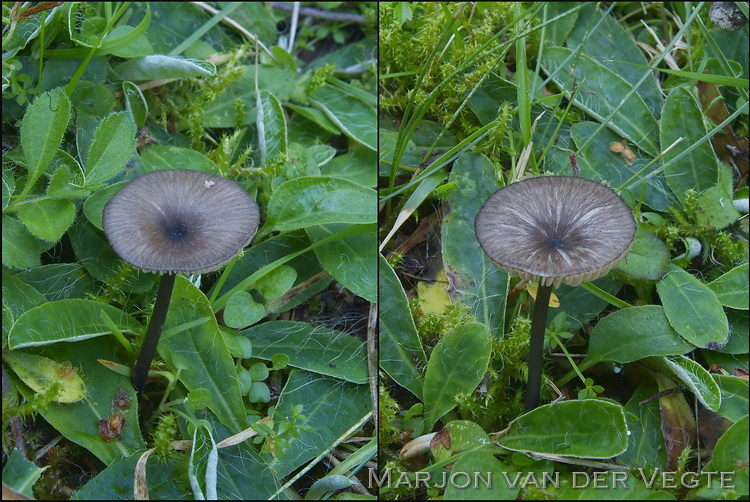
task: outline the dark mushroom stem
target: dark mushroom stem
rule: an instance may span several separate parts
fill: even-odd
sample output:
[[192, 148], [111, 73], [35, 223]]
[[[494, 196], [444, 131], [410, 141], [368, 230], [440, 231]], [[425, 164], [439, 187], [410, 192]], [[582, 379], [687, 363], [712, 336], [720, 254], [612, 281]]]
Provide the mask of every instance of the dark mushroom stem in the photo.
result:
[[530, 411], [539, 406], [540, 397], [543, 356], [543, 345], [545, 336], [547, 315], [548, 307], [552, 288], [552, 284], [545, 286], [540, 284], [538, 289], [533, 313], [529, 356], [528, 365], [528, 374], [526, 400], [526, 411]]
[[155, 355], [162, 328], [165, 321], [175, 280], [175, 274], [170, 273], [162, 275], [159, 286], [152, 316], [149, 323], [132, 376], [131, 380], [139, 395], [140, 395], [144, 386], [150, 367], [152, 361]]

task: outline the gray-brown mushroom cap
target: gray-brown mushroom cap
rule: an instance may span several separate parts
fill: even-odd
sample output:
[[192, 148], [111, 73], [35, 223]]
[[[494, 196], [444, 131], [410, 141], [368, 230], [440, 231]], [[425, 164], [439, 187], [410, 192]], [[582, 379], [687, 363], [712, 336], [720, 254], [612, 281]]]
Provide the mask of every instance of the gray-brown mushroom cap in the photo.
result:
[[614, 268], [629, 250], [635, 236], [636, 226], [630, 208], [613, 190], [597, 182], [577, 177], [550, 176], [526, 179], [506, 186], [489, 197], [475, 218], [475, 232], [481, 247], [493, 262], [511, 275], [557, 287], [562, 283], [577, 286], [582, 282], [594, 280]]
[[124, 186], [106, 205], [103, 212], [103, 229], [115, 252], [126, 262], [142, 270], [164, 273], [203, 273], [215, 270], [228, 262], [251, 241], [258, 228], [260, 216], [256, 202], [235, 182], [213, 174], [189, 170], [158, 170], [136, 177]]

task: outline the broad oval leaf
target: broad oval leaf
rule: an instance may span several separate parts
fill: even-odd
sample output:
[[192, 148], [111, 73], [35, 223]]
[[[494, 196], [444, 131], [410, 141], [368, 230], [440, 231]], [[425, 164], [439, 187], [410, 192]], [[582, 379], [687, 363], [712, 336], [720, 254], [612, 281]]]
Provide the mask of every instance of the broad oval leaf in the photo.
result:
[[40, 257], [41, 249], [38, 241], [30, 234], [22, 223], [18, 219], [8, 215], [2, 215], [2, 264], [12, 269], [18, 269], [35, 267], [40, 265]]
[[[315, 249], [314, 251], [321, 265], [342, 285], [352, 292], [371, 302], [377, 302], [377, 263], [375, 251], [377, 242], [377, 237], [375, 233], [370, 232], [326, 244]], [[312, 242], [316, 242], [344, 228], [343, 224], [309, 226], [306, 230]]]
[[748, 426], [749, 417], [745, 415], [726, 431], [719, 439], [716, 444], [711, 462], [705, 469], [707, 471], [734, 472], [738, 488], [742, 485], [738, 484], [744, 480], [744, 493], [747, 493], [747, 487], [748, 473], [750, 462], [749, 433], [750, 429]]
[[[623, 138], [608, 128], [604, 128], [594, 135], [599, 126], [595, 122], [581, 121], [570, 126], [570, 135], [580, 152], [577, 158], [580, 168], [581, 177], [597, 181], [605, 181], [611, 186], [616, 187], [621, 185], [636, 175], [632, 184], [636, 188], [632, 191], [625, 189], [619, 194], [625, 197], [630, 196], [638, 200], [643, 183], [646, 184], [643, 203], [656, 210], [667, 212], [670, 205], [674, 206], [676, 202], [667, 185], [661, 173], [642, 181], [644, 177], [643, 168], [653, 160], [651, 156], [638, 149], [633, 144], [629, 147], [635, 156], [631, 165], [617, 152], [612, 151], [612, 142], [621, 142]], [[557, 174], [565, 175], [570, 173], [569, 154], [566, 153], [562, 171], [557, 171]]]
[[136, 146], [135, 127], [131, 114], [126, 112], [117, 112], [104, 119], [97, 129], [86, 162], [86, 186], [95, 186], [103, 183], [115, 176], [132, 156]]
[[255, 282], [255, 287], [263, 296], [266, 301], [277, 299], [292, 288], [297, 278], [297, 272], [293, 267], [286, 265], [281, 265], [276, 268]]
[[[634, 65], [634, 64], [647, 65], [647, 61], [642, 50], [638, 47], [626, 24], [619, 22], [613, 15], [606, 15], [603, 9], [598, 9], [595, 4], [584, 5], [578, 13], [578, 20], [569, 36], [559, 41], [557, 45], [565, 44], [569, 47], [577, 47], [583, 43], [582, 51], [593, 59], [605, 66], [634, 86], [639, 82], [646, 71], [650, 73], [647, 79], [641, 83], [636, 92], [640, 95], [653, 114], [658, 117], [663, 103], [663, 99], [655, 73], [651, 71]], [[591, 29], [592, 17], [599, 29]], [[569, 9], [572, 4], [562, 4]]]
[[281, 354], [288, 355], [289, 365], [316, 373], [360, 384], [367, 383], [369, 379], [366, 348], [363, 342], [352, 336], [320, 326], [313, 326], [307, 323], [288, 321], [271, 321], [244, 330], [240, 333], [253, 343], [253, 357], [271, 361], [274, 355]]
[[646, 280], [660, 280], [667, 272], [670, 261], [670, 256], [669, 251], [664, 243], [649, 231], [639, 228], [636, 232], [635, 238], [632, 246], [629, 252], [617, 268], [631, 276]]
[[738, 377], [715, 374], [710, 374], [718, 385], [721, 392], [721, 404], [718, 413], [732, 422], [736, 422], [749, 413], [750, 409], [750, 392], [748, 380]]
[[28, 193], [57, 152], [70, 119], [70, 100], [61, 87], [41, 94], [28, 106], [21, 125], [21, 144], [26, 162], [26, 166], [28, 173], [25, 186], [22, 193]]
[[589, 350], [587, 360], [596, 361], [612, 361], [620, 363], [631, 362], [645, 357], [659, 355], [680, 355], [693, 350], [694, 346], [687, 343], [680, 337], [670, 325], [664, 312], [663, 307], [655, 305], [625, 308], [611, 314], [597, 323], [590, 335]]
[[431, 429], [435, 422], [458, 404], [456, 398], [459, 393], [471, 393], [481, 381], [487, 369], [492, 344], [486, 326], [476, 323], [468, 323], [455, 329], [443, 336], [431, 354], [426, 370], [424, 386], [425, 419], [427, 429]]
[[717, 411], [721, 405], [721, 394], [719, 386], [709, 373], [700, 365], [694, 361], [683, 356], [673, 356], [669, 357], [656, 357], [649, 359], [649, 362], [659, 368], [662, 373], [681, 383], [692, 391], [703, 405], [713, 411]]
[[68, 299], [46, 303], [29, 310], [19, 317], [8, 335], [8, 346], [12, 349], [62, 342], [73, 342], [112, 333], [110, 320], [124, 333], [139, 334], [142, 330], [141, 324], [128, 314], [110, 305], [95, 301], [79, 299]]
[[479, 210], [489, 196], [499, 188], [496, 181], [492, 164], [484, 155], [468, 153], [458, 158], [454, 165], [448, 182], [457, 181], [457, 189], [448, 195], [443, 205], [444, 215], [441, 230], [442, 251], [446, 274], [449, 281], [449, 293], [452, 300], [458, 300], [471, 308], [474, 316], [494, 334], [500, 329], [504, 321], [505, 304], [509, 285], [508, 275], [493, 264], [478, 244], [474, 230], [474, 220]]
[[331, 177], [301, 177], [284, 183], [275, 190], [268, 204], [267, 218], [274, 230], [283, 231], [331, 223], [343, 223], [358, 224], [375, 223], [377, 219], [377, 196], [374, 190], [350, 181]]
[[142, 151], [141, 156], [147, 171], [166, 169], [184, 169], [201, 171], [221, 175], [221, 171], [213, 161], [201, 153], [192, 149], [188, 148], [169, 145], [151, 145]]
[[716, 294], [706, 285], [686, 271], [675, 266], [671, 266], [667, 275], [657, 283], [657, 290], [663, 304], [665, 313], [671, 325], [678, 334], [693, 345], [714, 350], [726, 344], [729, 334], [728, 321]]
[[56, 242], [63, 236], [74, 220], [75, 214], [75, 206], [70, 200], [49, 198], [37, 200], [19, 207], [18, 216], [32, 234], [39, 238], [52, 243]]
[[270, 463], [270, 468], [280, 479], [310, 460], [330, 450], [344, 440], [347, 431], [357, 425], [361, 426], [372, 412], [372, 403], [368, 385], [358, 385], [300, 370], [293, 369], [280, 395], [276, 410], [286, 417], [293, 417], [295, 407], [306, 417], [309, 424], [318, 424], [320, 426], [299, 431], [299, 437], [291, 438], [283, 456], [279, 456]]
[[606, 401], [594, 399], [565, 401], [541, 406], [513, 420], [509, 426], [508, 433], [498, 441], [503, 448], [516, 451], [524, 451], [568, 457], [601, 459], [614, 457], [626, 451], [628, 444], [628, 433], [624, 409], [621, 405]]
[[377, 117], [375, 109], [361, 100], [330, 84], [326, 84], [315, 90], [310, 96], [310, 102], [319, 109], [350, 138], [373, 150], [377, 150]]
[[715, 186], [719, 179], [719, 164], [710, 142], [706, 141], [676, 163], [668, 162], [692, 146], [707, 135], [703, 113], [696, 99], [688, 89], [678, 86], [668, 96], [663, 109], [661, 123], [661, 149], [665, 150], [680, 138], [684, 139], [663, 155], [663, 162], [668, 164], [664, 171], [668, 186], [682, 203], [685, 199], [685, 192], [690, 189], [701, 192]]
[[379, 254], [379, 359], [380, 367], [397, 383], [408, 390], [418, 398], [422, 400], [424, 376], [417, 365], [424, 366], [427, 360], [408, 304], [408, 299], [397, 275], [383, 256]]
[[[173, 369], [182, 369], [178, 378], [189, 391], [200, 388], [208, 388], [213, 397], [210, 408], [224, 425], [228, 427], [235, 433], [246, 428], [246, 413], [243, 404], [233, 359], [222, 337], [213, 311], [208, 300], [202, 292], [183, 276], [177, 275], [169, 309], [158, 348], [159, 353], [170, 365]], [[168, 335], [169, 330], [176, 334]], [[190, 326], [187, 330], [181, 329]]]
[[735, 309], [742, 310], [748, 310], [750, 302], [748, 292], [750, 283], [749, 272], [749, 266], [747, 263], [734, 268], [708, 284], [709, 288], [716, 293], [717, 297], [722, 305]]
[[227, 326], [238, 329], [246, 327], [256, 323], [262, 319], [265, 314], [265, 309], [263, 305], [256, 302], [253, 298], [251, 294], [245, 291], [237, 291], [229, 300], [224, 310], [224, 320]]
[[542, 65], [547, 73], [554, 74], [553, 81], [569, 93], [572, 86], [572, 80], [576, 79], [580, 88], [575, 95], [574, 105], [601, 122], [616, 108], [620, 108], [607, 124], [609, 128], [635, 144], [653, 157], [659, 153], [659, 146], [656, 139], [659, 128], [656, 119], [638, 94], [632, 94], [624, 105], [620, 106], [623, 99], [632, 89], [631, 85], [614, 72], [585, 55], [579, 54], [577, 58], [570, 49], [559, 47], [546, 47], [543, 53]]

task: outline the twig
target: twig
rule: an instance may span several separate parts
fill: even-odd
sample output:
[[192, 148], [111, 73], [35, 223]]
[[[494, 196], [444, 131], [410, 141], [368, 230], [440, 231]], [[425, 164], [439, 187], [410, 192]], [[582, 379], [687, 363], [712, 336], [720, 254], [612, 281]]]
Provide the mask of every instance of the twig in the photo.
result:
[[[299, 15], [336, 21], [364, 24], [366, 21], [366, 17], [362, 15], [346, 13], [341, 13], [307, 7], [299, 7]], [[272, 8], [289, 12], [293, 11], [293, 5], [280, 2], [271, 2]]]

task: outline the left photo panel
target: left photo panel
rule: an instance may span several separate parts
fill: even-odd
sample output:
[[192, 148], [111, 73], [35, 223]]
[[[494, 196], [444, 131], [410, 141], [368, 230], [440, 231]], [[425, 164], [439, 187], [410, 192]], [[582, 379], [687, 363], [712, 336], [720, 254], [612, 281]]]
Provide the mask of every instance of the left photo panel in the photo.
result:
[[377, 499], [368, 479], [377, 469], [377, 303], [378, 299], [377, 200], [377, 3], [223, 2], [43, 2], [35, 4], [3, 3], [2, 338], [3, 445], [3, 499], [325, 499], [343, 491], [359, 499]]

